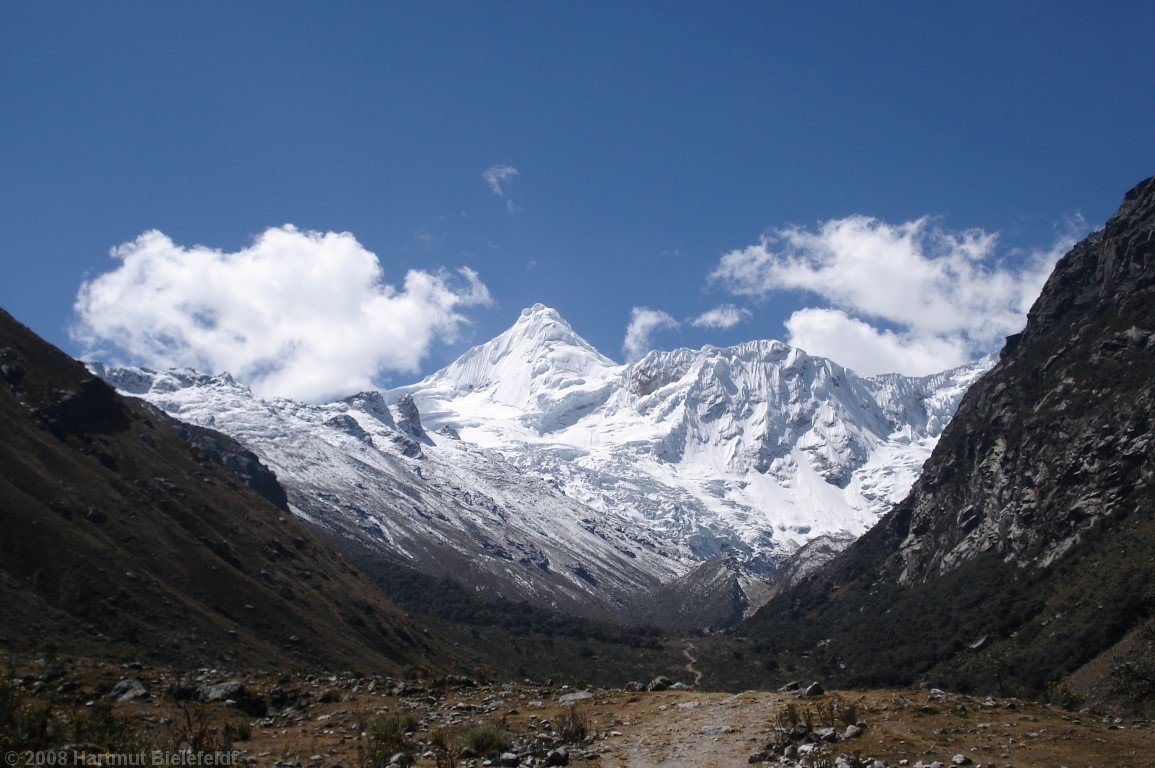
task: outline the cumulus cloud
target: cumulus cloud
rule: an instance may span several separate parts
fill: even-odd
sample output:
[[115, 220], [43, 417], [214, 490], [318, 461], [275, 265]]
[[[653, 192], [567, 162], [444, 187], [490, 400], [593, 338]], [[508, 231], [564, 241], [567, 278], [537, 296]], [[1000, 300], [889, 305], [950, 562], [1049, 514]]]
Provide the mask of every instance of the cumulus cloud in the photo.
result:
[[519, 171], [511, 165], [493, 165], [483, 171], [482, 176], [494, 194], [505, 201], [507, 209], [513, 211], [515, 207], [508, 195], [513, 179], [519, 175]]
[[679, 327], [679, 322], [666, 312], [645, 307], [634, 307], [631, 311], [631, 316], [623, 344], [622, 349], [628, 360], [632, 362], [639, 359], [650, 350], [653, 336], [661, 330]]
[[111, 271], [82, 284], [74, 307], [78, 319], [71, 333], [91, 357], [161, 368], [184, 366], [212, 372], [229, 371], [264, 395], [317, 401], [373, 387], [375, 379], [390, 372], [415, 373], [434, 342], [455, 340], [466, 319], [460, 310], [492, 303], [487, 289], [473, 270], [462, 268], [455, 273], [409, 270], [400, 288], [384, 282], [381, 262], [349, 233], [300, 231], [289, 225], [264, 231], [250, 246], [231, 253], [201, 246], [181, 247], [159, 231], [151, 231], [110, 251], [118, 265]]
[[732, 304], [725, 304], [707, 311], [687, 321], [694, 327], [714, 329], [729, 329], [750, 318], [751, 314], [749, 309], [736, 307]]
[[936, 372], [963, 364], [971, 358], [970, 351], [958, 337], [920, 336], [878, 328], [848, 315], [841, 310], [825, 308], [806, 308], [795, 312], [785, 322], [791, 345], [831, 359], [863, 375], [872, 375], [884, 372], [903, 372], [915, 375]]
[[786, 322], [791, 344], [842, 363], [865, 375], [894, 370], [914, 375], [940, 371], [996, 349], [1003, 337], [1021, 330], [1025, 315], [1059, 256], [1073, 245], [1076, 221], [1050, 250], [1018, 255], [1014, 262], [1000, 257], [997, 235], [980, 230], [948, 231], [927, 217], [895, 226], [863, 215], [824, 222], [815, 231], [794, 227], [772, 230], [756, 244], [724, 254], [710, 278], [737, 296], [763, 297], [781, 291], [800, 291], [815, 296], [833, 307], [806, 308], [793, 314]]

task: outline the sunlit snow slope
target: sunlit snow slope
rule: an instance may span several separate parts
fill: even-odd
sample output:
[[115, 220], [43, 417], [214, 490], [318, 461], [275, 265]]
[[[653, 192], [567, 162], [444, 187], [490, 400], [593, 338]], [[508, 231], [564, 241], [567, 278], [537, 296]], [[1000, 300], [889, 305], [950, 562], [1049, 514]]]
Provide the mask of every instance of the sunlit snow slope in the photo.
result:
[[862, 378], [830, 361], [774, 341], [754, 341], [730, 348], [653, 352], [631, 366], [616, 365], [583, 339], [553, 309], [537, 304], [526, 310], [509, 330], [417, 384], [388, 392], [387, 399], [412, 395], [428, 426], [454, 429], [464, 441], [497, 451], [521, 468], [554, 481], [569, 496], [641, 530], [652, 531], [690, 560], [704, 560], [724, 551], [735, 554], [747, 566], [765, 573], [815, 535], [843, 532], [859, 535], [907, 492], [966, 388], [991, 365], [988, 359], [935, 376], [912, 378], [895, 375]]
[[[380, 394], [372, 391], [320, 406], [259, 397], [227, 375], [91, 366], [123, 393], [141, 397], [183, 421], [220, 430], [242, 442], [277, 473], [293, 509], [351, 552], [407, 563], [431, 574], [451, 576], [482, 590], [592, 616], [660, 621], [646, 601], [660, 584], [670, 585], [659, 603], [676, 605], [676, 584], [714, 584], [719, 574], [736, 581], [738, 608], [756, 607], [751, 586], [772, 578], [779, 565], [798, 570], [793, 554], [817, 535], [842, 543], [860, 534], [906, 493], [967, 386], [989, 366], [988, 360], [929, 378], [890, 376], [867, 378], [778, 342], [756, 341], [729, 348], [654, 352], [632, 365], [616, 365], [580, 337], [554, 310], [538, 305], [526, 310], [509, 330], [417, 384]], [[714, 561], [722, 553], [736, 566], [724, 568]]]

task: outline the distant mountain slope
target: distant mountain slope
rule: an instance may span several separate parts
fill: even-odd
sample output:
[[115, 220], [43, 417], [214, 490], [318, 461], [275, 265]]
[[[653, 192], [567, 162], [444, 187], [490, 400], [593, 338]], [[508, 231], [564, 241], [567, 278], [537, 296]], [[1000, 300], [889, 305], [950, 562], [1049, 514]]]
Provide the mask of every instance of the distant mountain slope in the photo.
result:
[[386, 670], [441, 657], [429, 638], [348, 563], [273, 504], [247, 490], [196, 449], [168, 431], [150, 411], [124, 397], [0, 310], [0, 589], [0, 642], [6, 652], [40, 652], [50, 644], [69, 652], [105, 656], [140, 657], [172, 663], [316, 664]]
[[[524, 311], [512, 328], [420, 383], [381, 395], [372, 391], [321, 406], [258, 397], [228, 375], [90, 366], [122, 392], [140, 397], [187, 423], [222, 431], [259, 456], [283, 481], [291, 508], [323, 531], [327, 539], [362, 559], [367, 551], [436, 576], [449, 575], [484, 592], [597, 618], [685, 627], [693, 616], [710, 625], [760, 602], [775, 569], [815, 535], [843, 542], [860, 533], [910, 485], [965, 388], [990, 361], [930, 377], [885, 376], [871, 380], [777, 342], [753, 342], [733, 348], [653, 353], [635, 365], [618, 366], [591, 347], [552, 309], [539, 305]], [[734, 605], [704, 612], [688, 605], [702, 596], [702, 584], [680, 578], [722, 553], [737, 567], [709, 579]]]
[[539, 304], [524, 311], [510, 329], [420, 382], [385, 393], [390, 398], [412, 396], [430, 428], [449, 427], [464, 440], [497, 451], [520, 468], [557, 483], [566, 494], [602, 512], [653, 531], [691, 562], [707, 561], [722, 553], [732, 553], [745, 568], [768, 576], [803, 543], [820, 534], [860, 534], [907, 491], [966, 387], [993, 362], [986, 360], [935, 376], [911, 378], [894, 375], [865, 379], [838, 365], [775, 341], [755, 341], [724, 349], [654, 351], [635, 364], [615, 365], [579, 336], [555, 310]]
[[517, 599], [594, 618], [628, 618], [629, 601], [683, 570], [676, 549], [639, 527], [629, 527], [564, 495], [548, 482], [519, 470], [497, 453], [481, 450], [446, 433], [427, 431], [410, 400], [388, 407], [378, 393], [362, 393], [334, 403], [314, 406], [281, 399], [263, 400], [227, 375], [209, 376], [189, 371], [156, 372], [144, 369], [106, 369], [96, 364], [92, 367], [123, 392], [135, 394], [184, 421], [225, 432], [261, 457], [278, 475], [288, 494], [289, 504], [331, 542], [363, 560], [373, 555], [438, 576], [450, 576], [485, 594]]
[[[773, 652], [816, 660], [836, 681], [895, 682], [919, 676], [960, 686], [1022, 685], [1037, 692], [1064, 674], [1075, 673], [1120, 642], [1132, 648], [1134, 632], [1150, 621], [1155, 604], [1155, 260], [1155, 178], [1134, 188], [1104, 230], [1087, 237], [1059, 262], [1030, 313], [1024, 332], [1008, 340], [998, 364], [969, 390], [910, 495], [871, 530], [813, 577], [774, 599], [756, 615], [744, 632], [770, 642]], [[1101, 693], [1120, 682], [1109, 680], [1110, 665], [1078, 677], [1086, 689]]]

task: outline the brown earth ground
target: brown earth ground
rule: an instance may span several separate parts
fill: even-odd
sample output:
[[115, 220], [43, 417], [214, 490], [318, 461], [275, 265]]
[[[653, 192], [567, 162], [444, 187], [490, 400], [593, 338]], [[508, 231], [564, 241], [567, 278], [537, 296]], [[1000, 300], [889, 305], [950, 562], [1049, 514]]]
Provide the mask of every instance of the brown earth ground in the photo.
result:
[[[50, 703], [66, 720], [102, 698], [119, 681], [135, 677], [148, 690], [148, 696], [115, 704], [113, 712], [134, 726], [151, 747], [185, 747], [194, 724], [221, 747], [227, 724], [240, 759], [249, 765], [359, 768], [386, 764], [397, 752], [410, 753], [418, 765], [485, 766], [484, 756], [462, 757], [460, 751], [476, 727], [493, 723], [508, 733], [507, 765], [546, 765], [550, 752], [564, 747], [569, 765], [622, 766], [743, 766], [758, 752], [771, 764], [830, 766], [840, 755], [897, 766], [969, 760], [967, 764], [991, 766], [1155, 766], [1155, 723], [1117, 718], [1014, 699], [974, 697], [924, 690], [836, 691], [810, 697], [799, 693], [752, 691], [736, 694], [689, 690], [643, 691], [605, 690], [582, 691], [550, 683], [480, 684], [467, 675], [433, 678], [416, 671], [406, 680], [378, 676], [272, 673], [228, 674], [213, 669], [187, 672], [89, 662], [47, 663], [42, 660], [16, 669], [15, 685], [26, 705]], [[232, 704], [173, 700], [173, 683], [191, 687], [237, 679], [267, 715], [246, 714]], [[830, 744], [814, 738], [827, 725], [844, 735], [849, 722], [863, 726], [862, 734]], [[396, 741], [380, 741], [381, 723], [406, 722]], [[586, 738], [561, 738], [567, 719], [586, 731]], [[807, 720], [812, 734], [791, 739], [785, 732]], [[805, 754], [790, 761], [779, 759], [787, 744]]]

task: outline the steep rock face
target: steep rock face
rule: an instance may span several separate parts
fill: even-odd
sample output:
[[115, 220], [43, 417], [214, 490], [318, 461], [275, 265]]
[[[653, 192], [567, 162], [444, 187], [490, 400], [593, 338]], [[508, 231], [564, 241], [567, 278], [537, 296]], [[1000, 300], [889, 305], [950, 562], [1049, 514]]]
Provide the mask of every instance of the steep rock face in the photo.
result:
[[769, 639], [778, 652], [811, 654], [834, 678], [862, 682], [898, 682], [919, 675], [957, 685], [994, 687], [1014, 682], [1035, 691], [1091, 661], [1145, 622], [1155, 606], [1151, 544], [1155, 537], [1155, 454], [1152, 435], [1155, 371], [1155, 179], [1135, 187], [1103, 230], [1086, 238], [1059, 262], [1031, 311], [1024, 332], [1008, 339], [997, 365], [968, 391], [909, 496], [872, 529], [812, 577], [773, 600], [754, 617], [748, 632]]
[[887, 523], [901, 541], [892, 564], [903, 584], [926, 580], [990, 549], [1016, 564], [1046, 566], [1078, 544], [1081, 534], [1132, 504], [1137, 493], [1150, 486], [1155, 468], [1155, 438], [1152, 434], [1155, 368], [1155, 182], [1146, 182], [1128, 193], [1123, 206], [1102, 231], [1086, 239], [1059, 262], [1029, 316], [1025, 331], [1009, 340], [998, 365], [971, 390], [957, 423], [949, 429], [914, 492]]
[[[0, 532], [0, 624], [8, 651], [38, 653], [50, 642], [70, 653], [158, 660], [171, 663], [319, 664], [387, 670], [442, 658], [428, 637], [341, 557], [271, 503], [243, 487], [208, 458], [207, 453], [181, 440], [149, 410], [120, 394], [0, 310]], [[216, 447], [234, 448], [225, 437]]]

